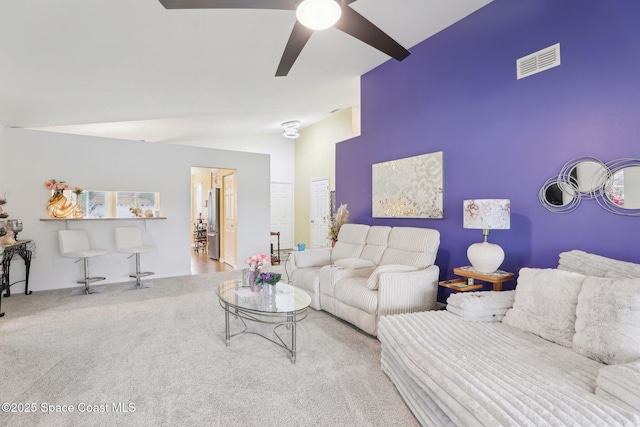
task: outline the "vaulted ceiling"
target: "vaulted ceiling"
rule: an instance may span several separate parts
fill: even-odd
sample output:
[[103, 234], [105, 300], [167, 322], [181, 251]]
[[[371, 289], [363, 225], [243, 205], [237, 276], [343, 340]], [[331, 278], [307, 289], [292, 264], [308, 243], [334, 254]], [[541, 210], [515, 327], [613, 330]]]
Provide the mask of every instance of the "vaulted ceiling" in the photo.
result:
[[[303, 128], [326, 117], [333, 111], [360, 104], [359, 77], [391, 58], [372, 47], [334, 28], [314, 32], [287, 77], [275, 77], [275, 72], [296, 19], [294, 11], [238, 9], [167, 10], [156, 0], [0, 0], [0, 124], [8, 127], [31, 128], [124, 139], [166, 142], [211, 140], [278, 133], [280, 123], [294, 119], [301, 120]], [[487, 4], [492, 0], [356, 0], [350, 6], [408, 49]]]

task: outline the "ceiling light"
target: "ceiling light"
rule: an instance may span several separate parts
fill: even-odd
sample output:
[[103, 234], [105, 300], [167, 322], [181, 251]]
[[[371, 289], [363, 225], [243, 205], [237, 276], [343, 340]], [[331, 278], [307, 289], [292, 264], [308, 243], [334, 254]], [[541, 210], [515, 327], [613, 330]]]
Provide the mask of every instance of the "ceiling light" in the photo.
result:
[[288, 129], [284, 131], [283, 135], [285, 138], [292, 139], [296, 139], [300, 136], [297, 130], [295, 129]]
[[291, 120], [293, 121], [288, 121], [281, 124], [283, 131], [283, 137], [290, 139], [295, 139], [299, 138], [298, 128], [301, 126], [301, 122], [298, 120]]
[[296, 11], [296, 16], [300, 23], [313, 30], [324, 30], [334, 25], [339, 19], [341, 15], [341, 6], [334, 0], [305, 0], [301, 2]]

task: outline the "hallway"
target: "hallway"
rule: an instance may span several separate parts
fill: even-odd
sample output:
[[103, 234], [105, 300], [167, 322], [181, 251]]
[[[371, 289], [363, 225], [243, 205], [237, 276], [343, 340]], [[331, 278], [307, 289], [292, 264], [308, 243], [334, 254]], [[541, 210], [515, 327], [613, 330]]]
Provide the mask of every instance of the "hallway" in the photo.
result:
[[193, 275], [198, 274], [203, 274], [219, 272], [234, 271], [234, 268], [226, 264], [213, 259], [209, 258], [208, 254], [200, 252], [196, 253], [193, 249], [191, 252], [191, 272]]

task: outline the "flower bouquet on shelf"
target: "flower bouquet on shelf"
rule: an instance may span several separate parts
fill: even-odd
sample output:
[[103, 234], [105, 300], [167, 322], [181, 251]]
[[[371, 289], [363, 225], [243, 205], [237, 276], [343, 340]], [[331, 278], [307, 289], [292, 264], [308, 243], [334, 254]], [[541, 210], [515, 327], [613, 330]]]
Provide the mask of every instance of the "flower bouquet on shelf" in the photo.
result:
[[57, 181], [54, 179], [49, 179], [49, 180], [45, 182], [45, 187], [50, 190], [51, 190], [55, 193], [61, 193], [69, 188], [69, 185], [64, 181]]
[[51, 218], [67, 218], [73, 215], [73, 211], [74, 207], [73, 203], [64, 196], [64, 191], [68, 189], [69, 185], [64, 181], [58, 181], [54, 179], [50, 179], [45, 182], [45, 187], [53, 192], [53, 193], [49, 200], [47, 207], [47, 212]]
[[349, 216], [349, 212], [347, 209], [347, 204], [341, 204], [336, 213], [331, 215], [329, 219], [328, 236], [332, 243], [332, 247], [337, 242], [338, 236], [340, 229], [348, 220]]
[[76, 218], [83, 218], [84, 216], [84, 209], [81, 203], [80, 202], [80, 195], [85, 191], [81, 188], [77, 186], [76, 186], [71, 190], [73, 191], [71, 192], [75, 194], [75, 204], [73, 213], [73, 217]]

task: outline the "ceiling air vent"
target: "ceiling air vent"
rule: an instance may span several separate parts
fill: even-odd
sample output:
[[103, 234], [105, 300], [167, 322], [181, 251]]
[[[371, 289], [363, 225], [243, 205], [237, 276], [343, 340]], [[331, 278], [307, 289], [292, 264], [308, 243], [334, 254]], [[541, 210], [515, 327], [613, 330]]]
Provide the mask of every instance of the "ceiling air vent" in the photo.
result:
[[560, 65], [560, 45], [559, 43], [534, 53], [521, 58], [516, 61], [517, 71], [517, 79], [520, 79]]

